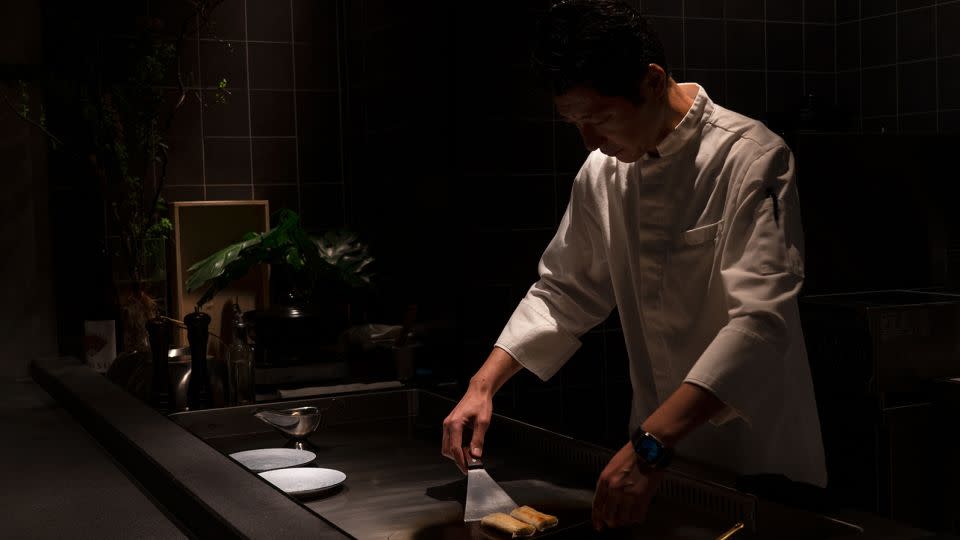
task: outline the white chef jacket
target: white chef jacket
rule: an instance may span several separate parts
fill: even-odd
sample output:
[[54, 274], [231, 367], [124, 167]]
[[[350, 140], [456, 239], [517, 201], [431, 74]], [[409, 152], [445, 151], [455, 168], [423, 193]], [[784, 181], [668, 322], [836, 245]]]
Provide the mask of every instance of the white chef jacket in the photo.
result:
[[557, 232], [540, 259], [538, 280], [520, 302], [495, 344], [544, 381], [554, 375], [580, 346], [579, 337], [618, 308], [629, 358], [633, 395], [630, 426], [631, 432], [685, 381], [707, 388], [725, 404], [725, 409], [678, 444], [677, 453], [742, 474], [779, 473], [797, 481], [826, 486], [826, 471], [818, 418], [796, 299], [803, 280], [803, 241], [793, 157], [783, 140], [760, 123], [715, 104], [698, 84], [679, 85], [695, 100], [683, 120], [657, 145], [658, 158], [649, 154], [635, 163], [623, 163], [596, 150], [591, 153], [574, 180], [570, 201]]

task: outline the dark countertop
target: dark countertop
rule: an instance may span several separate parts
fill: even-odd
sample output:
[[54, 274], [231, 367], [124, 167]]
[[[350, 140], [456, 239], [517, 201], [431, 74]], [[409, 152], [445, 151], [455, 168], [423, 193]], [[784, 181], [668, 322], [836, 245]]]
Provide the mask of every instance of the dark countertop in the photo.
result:
[[3, 442], [0, 446], [0, 461], [5, 464], [0, 502], [4, 517], [0, 526], [0, 536], [7, 538], [187, 538], [186, 534], [139, 487], [87, 431], [82, 428], [61, 405], [32, 381], [0, 379], [0, 416], [3, 428]]
[[[66, 358], [34, 366], [33, 374], [44, 390], [28, 383], [8, 383], [3, 396], [21, 396], [20, 401], [2, 405], [2, 415], [14, 426], [15, 444], [8, 444], [0, 455], [21, 463], [22, 477], [5, 483], [4, 508], [15, 518], [0, 526], [0, 537], [26, 537], [81, 536], [158, 538], [191, 536], [225, 538], [346, 538], [335, 513], [320, 500], [301, 504], [264, 482], [189, 431], [140, 402], [88, 368]], [[871, 515], [835, 515], [864, 527], [864, 533], [853, 538], [880, 538], [904, 540], [935, 539], [929, 532], [917, 530]], [[213, 409], [194, 416], [204, 426], [215, 426], [221, 416], [230, 415], [232, 409]], [[177, 517], [179, 528], [163, 515], [161, 507]], [[70, 415], [42, 391], [69, 407]], [[123, 470], [135, 471], [136, 482], [124, 475]], [[29, 412], [34, 428], [22, 417]], [[14, 534], [5, 534], [8, 525]]]

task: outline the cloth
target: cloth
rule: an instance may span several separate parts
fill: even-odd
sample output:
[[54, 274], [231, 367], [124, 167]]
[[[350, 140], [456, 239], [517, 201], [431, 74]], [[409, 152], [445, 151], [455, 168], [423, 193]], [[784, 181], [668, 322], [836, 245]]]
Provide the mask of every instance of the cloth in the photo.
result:
[[529, 289], [495, 343], [543, 380], [552, 377], [580, 346], [579, 337], [618, 309], [628, 353], [634, 393], [629, 429], [633, 430], [685, 381], [704, 387], [726, 404], [725, 409], [678, 444], [677, 453], [742, 474], [781, 474], [791, 479], [824, 487], [826, 472], [818, 418], [796, 300], [803, 281], [803, 241], [793, 157], [783, 140], [761, 123], [716, 105], [699, 84], [680, 84], [694, 100], [685, 117], [652, 153], [633, 163], [623, 163], [596, 150], [589, 155], [573, 183], [569, 205], [539, 264], [540, 279]]

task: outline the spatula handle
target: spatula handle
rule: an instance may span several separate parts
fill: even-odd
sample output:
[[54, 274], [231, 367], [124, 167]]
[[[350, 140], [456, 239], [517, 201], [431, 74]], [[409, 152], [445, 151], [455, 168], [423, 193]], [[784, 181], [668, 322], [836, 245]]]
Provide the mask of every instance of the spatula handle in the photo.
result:
[[484, 468], [483, 463], [481, 459], [475, 458], [471, 455], [470, 449], [464, 446], [463, 451], [467, 467], [467, 470], [482, 469]]

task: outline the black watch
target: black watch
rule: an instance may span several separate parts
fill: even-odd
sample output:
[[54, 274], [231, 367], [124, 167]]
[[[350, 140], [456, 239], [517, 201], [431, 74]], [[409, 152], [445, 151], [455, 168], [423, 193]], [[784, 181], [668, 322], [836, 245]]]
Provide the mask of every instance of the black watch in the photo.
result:
[[637, 457], [647, 466], [654, 469], [662, 469], [669, 465], [673, 455], [673, 449], [665, 447], [663, 443], [655, 436], [639, 428], [630, 439]]

